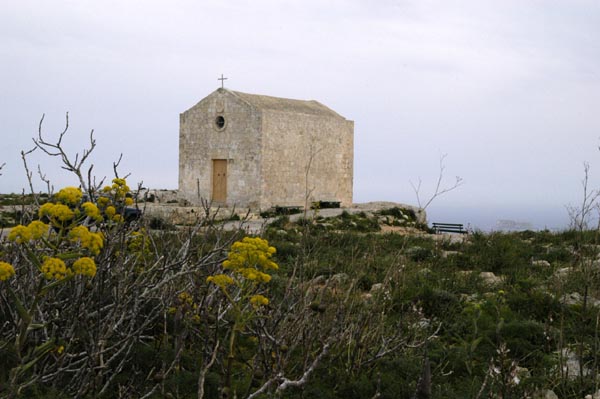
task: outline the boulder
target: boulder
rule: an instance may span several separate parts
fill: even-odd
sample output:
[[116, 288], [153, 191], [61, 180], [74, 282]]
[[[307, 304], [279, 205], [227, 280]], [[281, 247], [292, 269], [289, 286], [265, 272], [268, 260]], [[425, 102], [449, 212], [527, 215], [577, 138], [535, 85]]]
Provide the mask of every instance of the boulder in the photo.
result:
[[[582, 295], [576, 292], [566, 294], [561, 297], [561, 302], [567, 305], [572, 305], [583, 304], [584, 299]], [[600, 300], [596, 298], [588, 296], [587, 301], [587, 305], [594, 307], [600, 307]]]
[[[580, 363], [576, 354], [568, 349], [562, 349], [563, 363], [563, 371], [571, 381], [572, 380], [580, 377]], [[582, 372], [583, 376], [589, 376], [592, 372], [589, 368], [584, 365]]]
[[348, 281], [349, 277], [346, 273], [339, 273], [331, 276], [328, 283], [334, 286], [338, 286], [344, 284]]
[[547, 268], [551, 266], [550, 262], [549, 262], [545, 260], [532, 260], [532, 266], [543, 267], [547, 267]]
[[459, 254], [459, 251], [442, 251], [441, 253], [441, 257], [443, 258], [447, 258], [451, 256], [455, 256]]
[[533, 399], [559, 399], [555, 392], [549, 389], [544, 390], [537, 391], [533, 396]]
[[372, 285], [369, 294], [372, 296], [381, 296], [387, 300], [391, 299], [390, 290], [386, 289], [383, 283], [377, 283]]
[[565, 278], [572, 272], [572, 268], [570, 267], [567, 267], [558, 269], [554, 272], [554, 276], [558, 278]]
[[484, 282], [486, 284], [490, 286], [493, 286], [501, 284], [503, 282], [503, 278], [495, 275], [493, 272], [480, 272], [479, 276]]
[[320, 275], [316, 277], [309, 281], [309, 285], [313, 286], [326, 284], [325, 283], [327, 279], [324, 275]]
[[370, 291], [372, 293], [382, 292], [384, 289], [384, 285], [381, 283], [376, 283], [371, 286]]

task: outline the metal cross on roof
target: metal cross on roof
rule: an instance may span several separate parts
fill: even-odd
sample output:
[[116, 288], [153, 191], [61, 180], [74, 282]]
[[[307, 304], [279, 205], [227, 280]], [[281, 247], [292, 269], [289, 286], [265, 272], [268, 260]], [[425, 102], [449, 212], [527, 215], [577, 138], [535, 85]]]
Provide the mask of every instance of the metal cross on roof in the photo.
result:
[[221, 82], [222, 88], [224, 88], [224, 80], [227, 80], [228, 78], [223, 77], [223, 74], [221, 74], [221, 77], [216, 80], [220, 80]]

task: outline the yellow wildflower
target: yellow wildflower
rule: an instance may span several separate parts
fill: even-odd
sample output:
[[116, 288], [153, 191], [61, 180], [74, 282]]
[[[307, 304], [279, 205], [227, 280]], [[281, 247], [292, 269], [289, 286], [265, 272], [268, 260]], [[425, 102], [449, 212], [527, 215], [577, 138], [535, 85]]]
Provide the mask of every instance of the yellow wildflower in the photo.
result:
[[85, 226], [80, 225], [73, 228], [69, 233], [69, 238], [74, 242], [78, 240], [81, 241], [85, 241], [90, 233], [89, 229]]
[[100, 207], [104, 208], [105, 207], [109, 204], [109, 198], [105, 197], [99, 197], [97, 201], [97, 203]]
[[253, 295], [250, 299], [250, 303], [255, 307], [261, 306], [265, 306], [269, 304], [269, 302], [268, 298], [267, 298], [262, 295], [258, 294], [259, 295]]
[[70, 208], [65, 205], [59, 204], [55, 204], [53, 208], [52, 216], [58, 220], [62, 222], [64, 222], [70, 220], [74, 217], [74, 213], [73, 212]]
[[86, 226], [75, 226], [69, 233], [69, 237], [72, 242], [79, 242], [83, 248], [90, 250], [90, 252], [96, 255], [100, 252], [104, 245], [104, 238], [101, 232], [95, 233], [90, 232]]
[[113, 189], [117, 198], [121, 197], [125, 197], [126, 194], [129, 193], [130, 189], [127, 185], [125, 179], [117, 178], [116, 178], [112, 180], [113, 183], [111, 188]]
[[40, 208], [39, 207], [38, 214], [40, 218], [46, 216], [48, 216], [49, 217], [51, 213], [54, 206], [54, 204], [50, 202], [43, 204]]
[[46, 224], [40, 221], [32, 221], [27, 227], [31, 236], [31, 239], [36, 240], [41, 238], [48, 233], [49, 226]]
[[85, 276], [94, 277], [97, 270], [95, 262], [92, 258], [87, 257], [83, 257], [74, 262], [72, 269], [76, 274], [87, 275]]
[[257, 237], [246, 237], [239, 241], [233, 243], [227, 259], [223, 263], [223, 267], [243, 276], [245, 279], [259, 283], [263, 282], [266, 283], [271, 280], [271, 276], [264, 272], [270, 269], [274, 270], [278, 270], [278, 265], [271, 260], [272, 255], [276, 252], [276, 248], [268, 246], [268, 241]]
[[246, 268], [236, 271], [248, 280], [259, 282], [268, 282], [271, 280], [271, 276], [268, 274], [262, 272], [253, 268]]
[[82, 204], [82, 205], [85, 215], [99, 222], [103, 219], [99, 209], [98, 208], [94, 203], [90, 202], [86, 202]]
[[68, 276], [68, 272], [65, 263], [61, 259], [48, 257], [44, 261], [41, 268], [41, 271], [44, 275], [46, 279], [50, 280], [52, 279], [61, 280]]
[[4, 281], [15, 275], [15, 271], [12, 265], [6, 262], [0, 262], [0, 281]]
[[61, 224], [72, 219], [75, 215], [73, 211], [67, 206], [63, 204], [58, 204], [46, 203], [40, 207], [38, 213], [40, 217], [47, 217], [55, 224]]
[[224, 267], [234, 270], [241, 269], [247, 267], [251, 267], [278, 270], [278, 265], [270, 259], [276, 251], [275, 247], [270, 247], [267, 240], [262, 239], [258, 237], [246, 237], [239, 241], [233, 243], [228, 258], [223, 264]]
[[116, 212], [116, 208], [113, 206], [108, 206], [105, 211], [106, 215], [110, 218], [113, 218], [115, 216]]
[[57, 355], [58, 353], [59, 355], [63, 353], [65, 348], [63, 347], [65, 346], [61, 345], [56, 348]]
[[219, 275], [209, 276], [206, 281], [211, 282], [224, 289], [227, 285], [230, 285], [234, 283], [234, 281], [231, 277], [224, 274], [217, 274]]
[[192, 296], [188, 293], [187, 292], [183, 292], [178, 295], [179, 302], [182, 304], [186, 304], [191, 305], [193, 304], [193, 300]]
[[127, 196], [130, 192], [130, 189], [126, 182], [126, 180], [121, 178], [113, 178], [111, 186], [104, 186], [103, 191], [107, 194], [112, 194], [114, 201], [120, 201], [127, 202]]
[[258, 273], [258, 281], [262, 282], [267, 283], [272, 279], [271, 275], [265, 273], [259, 272]]
[[89, 240], [89, 241], [85, 243], [85, 247], [89, 249], [93, 254], [97, 255], [103, 247], [104, 245], [104, 237], [102, 233], [100, 232], [96, 232], [98, 233], [90, 233]]
[[82, 192], [79, 188], [75, 187], [65, 187], [58, 192], [55, 197], [60, 202], [67, 205], [74, 205], [78, 204], [81, 200], [83, 196]]
[[8, 240], [18, 243], [18, 244], [25, 243], [31, 240], [32, 236], [31, 237], [31, 232], [26, 226], [18, 225], [11, 229], [8, 235]]
[[134, 202], [132, 198], [128, 197], [126, 198], [125, 199], [125, 205], [129, 206], [133, 204]]

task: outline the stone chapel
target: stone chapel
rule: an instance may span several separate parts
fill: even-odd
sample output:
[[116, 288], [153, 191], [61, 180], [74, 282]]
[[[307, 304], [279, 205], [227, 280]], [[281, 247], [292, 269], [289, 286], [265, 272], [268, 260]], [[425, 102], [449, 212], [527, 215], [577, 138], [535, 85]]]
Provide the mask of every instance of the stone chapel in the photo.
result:
[[354, 124], [319, 102], [298, 100], [243, 93], [220, 88], [180, 115], [179, 164], [179, 196], [193, 204], [198, 204], [204, 199], [221, 206], [245, 207], [263, 210], [276, 206], [303, 206], [315, 201], [335, 201], [346, 207], [352, 204], [353, 186], [353, 146]]

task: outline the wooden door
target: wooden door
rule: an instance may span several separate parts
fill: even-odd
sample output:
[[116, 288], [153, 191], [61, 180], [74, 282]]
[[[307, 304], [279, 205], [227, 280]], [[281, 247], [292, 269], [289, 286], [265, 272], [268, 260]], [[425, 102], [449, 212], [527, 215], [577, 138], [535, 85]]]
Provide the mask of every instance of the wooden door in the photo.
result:
[[212, 189], [212, 201], [222, 203], [226, 202], [227, 192], [227, 160], [219, 159], [214, 159], [213, 162]]

